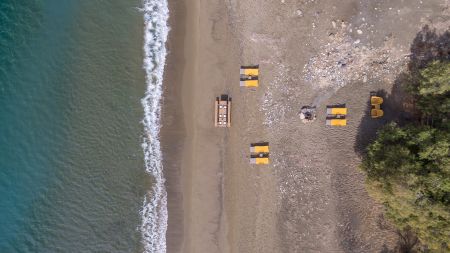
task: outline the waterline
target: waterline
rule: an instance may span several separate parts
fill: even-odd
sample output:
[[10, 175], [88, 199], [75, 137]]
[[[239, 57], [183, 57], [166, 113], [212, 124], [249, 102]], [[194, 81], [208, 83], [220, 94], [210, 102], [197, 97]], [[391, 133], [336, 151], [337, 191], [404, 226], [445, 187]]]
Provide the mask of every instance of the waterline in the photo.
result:
[[146, 82], [147, 88], [145, 96], [141, 101], [144, 109], [144, 117], [143, 122], [145, 134], [143, 140], [142, 147], [144, 152], [145, 166], [146, 171], [154, 178], [155, 182], [151, 190], [145, 198], [141, 212], [142, 218], [141, 230], [145, 253], [158, 253], [166, 252], [166, 235], [168, 215], [167, 210], [167, 194], [165, 186], [165, 179], [163, 174], [162, 157], [159, 136], [161, 124], [161, 110], [162, 86], [165, 62], [167, 53], [165, 45], [167, 40], [169, 29], [167, 22], [168, 21], [169, 13], [167, 0], [144, 0], [143, 7], [145, 27], [144, 40], [144, 62], [143, 66], [146, 73]]

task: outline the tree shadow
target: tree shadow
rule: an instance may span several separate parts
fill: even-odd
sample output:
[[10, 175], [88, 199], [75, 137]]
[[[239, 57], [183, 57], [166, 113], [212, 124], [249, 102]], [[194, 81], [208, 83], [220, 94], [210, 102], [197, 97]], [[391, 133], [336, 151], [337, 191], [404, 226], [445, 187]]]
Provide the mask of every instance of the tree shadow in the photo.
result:
[[409, 70], [413, 72], [417, 71], [421, 68], [425, 67], [429, 62], [436, 60], [450, 60], [450, 32], [448, 30], [441, 34], [437, 34], [436, 29], [432, 29], [427, 25], [422, 28], [422, 29], [416, 36], [410, 48], [411, 52], [410, 59], [408, 66]]
[[398, 242], [396, 247], [398, 252], [403, 253], [414, 253], [418, 252], [417, 247], [419, 244], [419, 240], [415, 233], [412, 231], [411, 227], [408, 226], [402, 230], [397, 230], [397, 234], [399, 238]]
[[365, 155], [367, 147], [374, 139], [378, 130], [384, 125], [390, 122], [395, 122], [401, 125], [420, 120], [420, 114], [416, 108], [413, 96], [407, 91], [407, 87], [410, 88], [416, 86], [420, 69], [435, 60], [450, 60], [450, 30], [440, 34], [435, 30], [426, 25], [417, 33], [410, 47], [409, 61], [407, 65], [407, 69], [399, 74], [395, 80], [390, 91], [382, 89], [377, 90], [376, 93], [383, 97], [384, 101], [382, 108], [385, 114], [382, 118], [372, 119], [370, 112], [371, 107], [370, 102], [370, 96], [368, 95], [368, 100], [367, 108], [359, 126], [354, 149], [361, 156]]
[[380, 253], [411, 253], [426, 252], [426, 250], [421, 248], [420, 249], [420, 244], [418, 238], [415, 234], [410, 227], [407, 227], [402, 230], [396, 230], [396, 233], [399, 239], [393, 249], [391, 249], [385, 244], [381, 247]]
[[402, 85], [407, 77], [403, 72], [396, 80], [393, 85], [392, 88], [389, 92], [384, 89], [380, 89], [371, 92], [377, 96], [382, 97], [384, 101], [381, 107], [384, 113], [383, 117], [379, 118], [371, 118], [371, 112], [372, 106], [370, 102], [370, 94], [367, 94], [367, 103], [364, 115], [359, 126], [355, 144], [354, 145], [355, 151], [361, 156], [365, 154], [367, 146], [375, 139], [378, 129], [390, 122], [396, 122], [400, 125], [402, 125], [413, 120], [418, 116], [415, 113], [415, 108], [412, 102], [412, 97], [403, 90]]

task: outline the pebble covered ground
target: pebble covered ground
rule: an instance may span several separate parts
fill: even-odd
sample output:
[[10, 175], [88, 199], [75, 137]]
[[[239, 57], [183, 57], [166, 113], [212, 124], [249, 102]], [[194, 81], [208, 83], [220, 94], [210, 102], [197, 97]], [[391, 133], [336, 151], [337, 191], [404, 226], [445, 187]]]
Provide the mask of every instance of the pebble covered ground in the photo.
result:
[[[370, 137], [385, 121], [374, 121], [367, 116], [367, 102], [371, 91], [381, 90], [389, 96], [393, 95], [395, 84], [402, 73], [407, 70], [412, 54], [410, 48], [425, 25], [438, 28], [442, 31], [449, 28], [449, 2], [445, 0], [418, 1], [388, 0], [381, 1], [359, 0], [325, 1], [316, 0], [246, 1], [231, 0], [229, 6], [236, 35], [241, 38], [242, 64], [260, 64], [261, 86], [256, 92], [259, 97], [260, 110], [265, 116], [263, 124], [267, 132], [271, 148], [271, 166], [278, 181], [278, 223], [280, 247], [282, 252], [377, 252], [395, 248], [396, 237], [393, 229], [383, 217], [383, 208], [370, 198], [364, 188], [364, 175], [358, 168], [361, 153], [359, 141]], [[339, 128], [325, 127], [325, 105], [345, 103], [349, 110], [347, 127]], [[317, 120], [306, 125], [300, 120], [299, 111], [305, 105], [317, 106]]]

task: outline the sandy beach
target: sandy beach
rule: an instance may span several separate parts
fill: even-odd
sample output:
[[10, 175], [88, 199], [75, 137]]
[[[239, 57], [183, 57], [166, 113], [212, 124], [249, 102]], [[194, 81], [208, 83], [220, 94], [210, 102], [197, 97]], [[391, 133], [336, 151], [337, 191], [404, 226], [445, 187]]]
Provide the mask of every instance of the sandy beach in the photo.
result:
[[[358, 168], [363, 150], [378, 128], [390, 120], [399, 117], [393, 109], [405, 104], [396, 84], [409, 59], [411, 45], [426, 25], [435, 28], [449, 28], [449, 4], [447, 0], [413, 1], [365, 1], [348, 0], [340, 1], [288, 0], [272, 1], [238, 0], [221, 1], [169, 0], [171, 30], [168, 45], [169, 52], [164, 81], [163, 124], [161, 139], [168, 196], [169, 221], [167, 236], [167, 252], [387, 252], [395, 247], [397, 239], [394, 229], [382, 215], [383, 208], [369, 197], [364, 187], [364, 175]], [[233, 99], [232, 124], [230, 129], [215, 128], [213, 122], [215, 96], [228, 93]], [[348, 125], [342, 128], [325, 126], [325, 105], [343, 103], [349, 108]], [[260, 64], [260, 87], [251, 89], [238, 87], [239, 65]], [[383, 119], [375, 121], [368, 116], [367, 102], [371, 91], [381, 91], [386, 94], [388, 108]], [[249, 143], [269, 141], [271, 150], [271, 165], [249, 165]], [[298, 113], [303, 105], [317, 106], [317, 120], [307, 124], [301, 122]]]

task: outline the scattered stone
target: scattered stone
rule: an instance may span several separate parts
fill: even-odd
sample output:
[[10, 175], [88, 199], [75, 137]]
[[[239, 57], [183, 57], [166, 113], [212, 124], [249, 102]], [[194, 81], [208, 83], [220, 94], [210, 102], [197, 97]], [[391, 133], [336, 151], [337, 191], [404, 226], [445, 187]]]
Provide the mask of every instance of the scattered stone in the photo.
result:
[[303, 13], [299, 8], [296, 12], [297, 15], [301, 17], [303, 16]]
[[402, 68], [405, 59], [401, 54], [400, 50], [394, 49], [389, 41], [386, 41], [384, 46], [373, 48], [375, 47], [360, 46], [361, 41], [353, 39], [344, 29], [336, 33], [333, 37], [329, 37], [331, 40], [319, 49], [319, 54], [311, 58], [308, 63], [304, 66], [304, 79], [312, 84], [316, 89], [330, 89], [328, 88], [338, 89], [353, 81], [366, 81], [370, 78], [383, 78], [387, 80], [393, 79], [398, 72], [398, 68]]
[[333, 28], [336, 28], [336, 22], [334, 21], [332, 21], [332, 24]]
[[361, 29], [360, 31], [358, 28], [357, 32], [358, 34], [362, 34], [363, 33]]

